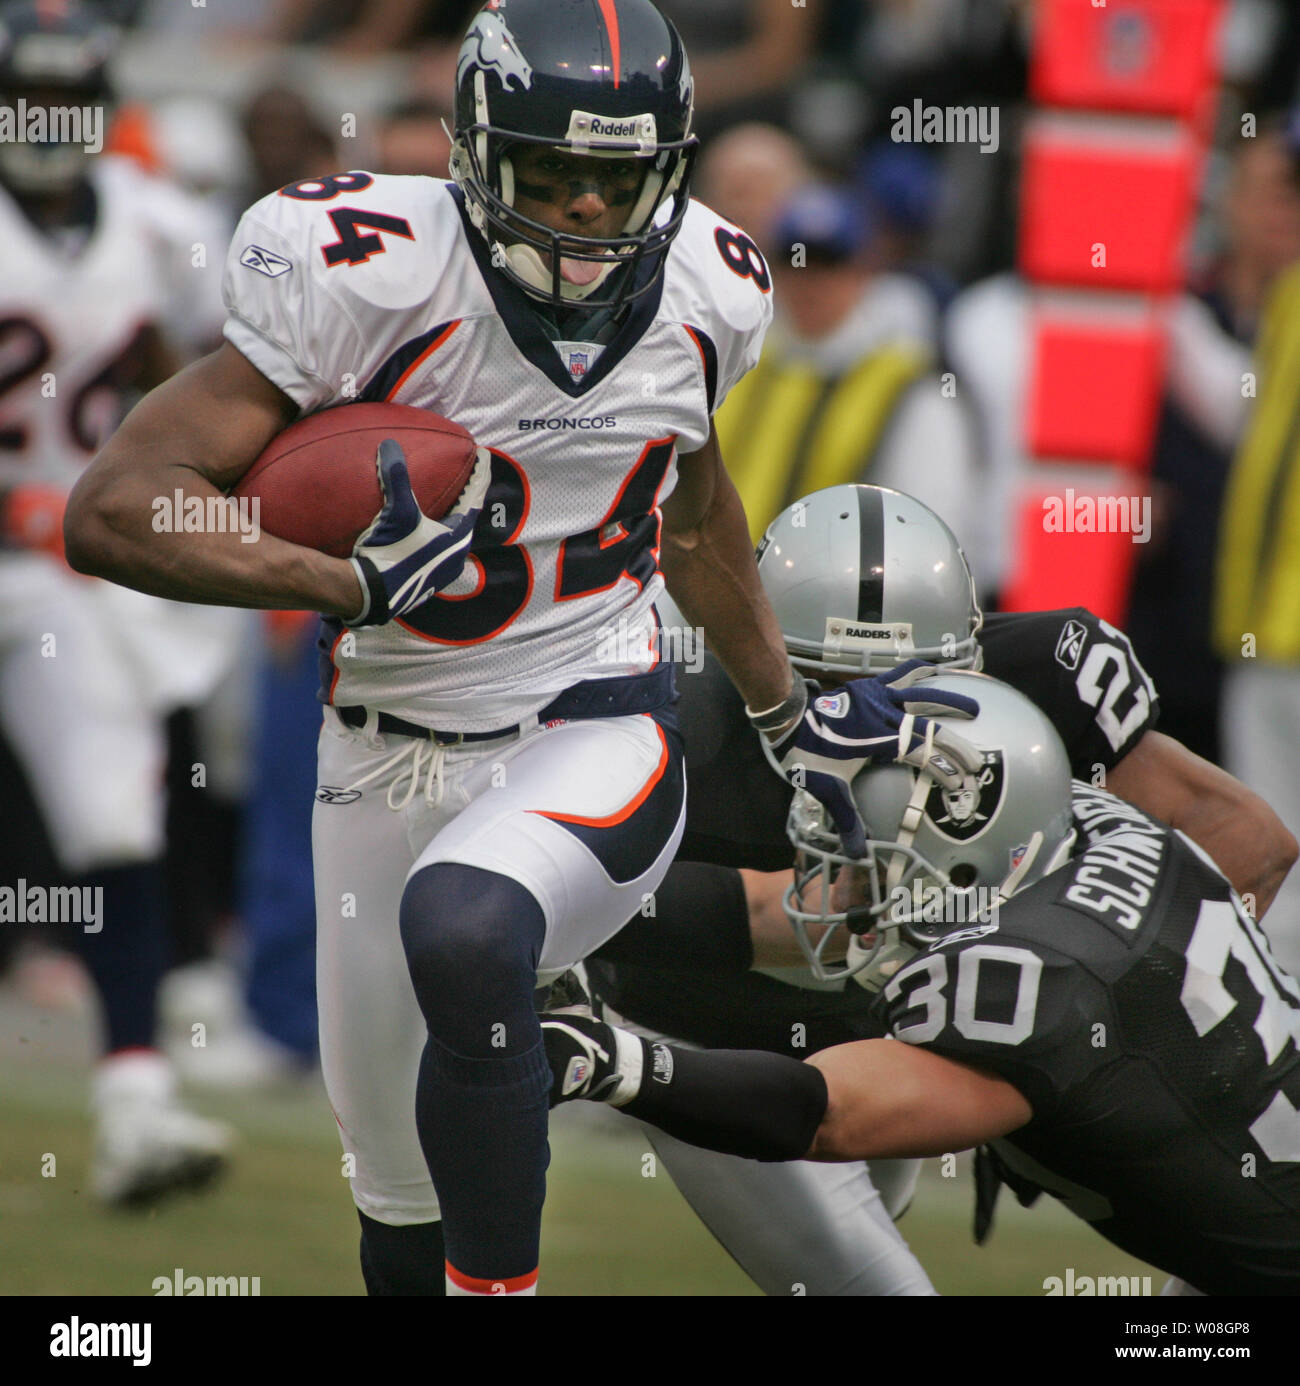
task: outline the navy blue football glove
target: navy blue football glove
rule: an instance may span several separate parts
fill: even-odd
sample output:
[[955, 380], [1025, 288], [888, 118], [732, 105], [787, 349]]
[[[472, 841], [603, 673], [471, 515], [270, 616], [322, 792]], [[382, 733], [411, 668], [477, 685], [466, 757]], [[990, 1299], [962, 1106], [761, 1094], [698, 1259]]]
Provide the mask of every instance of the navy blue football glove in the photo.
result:
[[901, 763], [924, 769], [945, 789], [960, 789], [966, 777], [981, 771], [982, 754], [951, 728], [929, 719], [933, 716], [977, 717], [979, 704], [968, 696], [924, 686], [921, 680], [941, 671], [919, 659], [907, 661], [885, 674], [857, 679], [829, 693], [819, 693], [813, 684], [809, 689], [809, 701], [799, 721], [777, 741], [765, 747], [773, 764], [793, 784], [808, 791], [824, 805], [841, 839], [846, 856], [865, 856], [865, 831], [851, 794], [852, 781], [866, 765]]
[[475, 466], [456, 504], [441, 521], [425, 517], [412, 490], [404, 454], [396, 442], [388, 438], [379, 444], [376, 463], [385, 503], [375, 520], [356, 540], [351, 560], [367, 598], [361, 614], [345, 623], [352, 627], [376, 626], [411, 611], [454, 582], [464, 568], [476, 524], [490, 481], [490, 453], [480, 448]]

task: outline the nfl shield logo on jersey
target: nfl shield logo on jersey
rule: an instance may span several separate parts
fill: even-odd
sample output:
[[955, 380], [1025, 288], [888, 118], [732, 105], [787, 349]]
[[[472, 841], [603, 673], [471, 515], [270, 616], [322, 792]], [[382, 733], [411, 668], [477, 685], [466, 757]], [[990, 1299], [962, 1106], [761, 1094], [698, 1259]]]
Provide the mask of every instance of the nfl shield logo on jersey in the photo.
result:
[[587, 372], [589, 364], [589, 353], [581, 352], [569, 352], [568, 368], [572, 378], [576, 380], [582, 378]]

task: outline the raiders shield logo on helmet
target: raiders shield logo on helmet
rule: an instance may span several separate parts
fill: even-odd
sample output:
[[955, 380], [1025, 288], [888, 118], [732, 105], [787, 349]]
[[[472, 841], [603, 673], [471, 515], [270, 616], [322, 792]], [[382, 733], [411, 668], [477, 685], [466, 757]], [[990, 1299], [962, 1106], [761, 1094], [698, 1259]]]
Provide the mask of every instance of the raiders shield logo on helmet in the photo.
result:
[[1003, 756], [1000, 749], [983, 752], [983, 764], [973, 787], [948, 792], [936, 783], [931, 789], [926, 802], [925, 814], [939, 833], [955, 841], [968, 841], [981, 833], [996, 816], [1002, 799], [1004, 784]]

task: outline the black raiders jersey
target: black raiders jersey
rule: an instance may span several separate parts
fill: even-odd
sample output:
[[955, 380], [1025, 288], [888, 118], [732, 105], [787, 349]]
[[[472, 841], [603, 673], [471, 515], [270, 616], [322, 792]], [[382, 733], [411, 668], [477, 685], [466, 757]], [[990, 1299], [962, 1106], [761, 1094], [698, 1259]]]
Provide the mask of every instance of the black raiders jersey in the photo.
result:
[[[1156, 691], [1123, 634], [1082, 608], [1058, 611], [987, 616], [981, 636], [985, 671], [1021, 690], [1047, 713], [1063, 739], [1075, 777], [1088, 781], [1114, 766], [1156, 722]], [[728, 977], [604, 961], [590, 958], [586, 966], [595, 992], [619, 1015], [672, 1036], [712, 1047], [747, 1047], [801, 1055], [865, 1035], [867, 995], [854, 985], [815, 990], [757, 972]], [[773, 772], [745, 715], [743, 701], [716, 660], [707, 654], [699, 673], [678, 669], [680, 723], [685, 742], [688, 787], [687, 824], [679, 859], [773, 871], [794, 865], [786, 824], [792, 790]]]
[[[1044, 612], [988, 615], [980, 636], [984, 672], [1020, 690], [1047, 714], [1063, 740], [1075, 777], [1090, 782], [1115, 765], [1156, 722], [1159, 707], [1154, 685], [1136, 658], [1126, 636], [1084, 608]], [[687, 821], [679, 858], [758, 870], [781, 870], [793, 865], [793, 851], [785, 830], [792, 791], [771, 769], [745, 713], [743, 700], [716, 659], [707, 652], [697, 673], [678, 666], [679, 709], [687, 767]]]
[[1209, 859], [1186, 838], [1109, 794], [1075, 783], [1074, 816], [1080, 840], [1070, 862], [1001, 906], [995, 922], [959, 931], [929, 948], [894, 977], [873, 1005], [881, 1032], [992, 1072], [1020, 1088], [1034, 1109], [1032, 1122], [993, 1146], [1017, 1186], [1024, 1180], [1053, 1194], [1115, 1244], [1207, 1293], [1300, 1293], [1300, 985], [1278, 966], [1262, 934]]

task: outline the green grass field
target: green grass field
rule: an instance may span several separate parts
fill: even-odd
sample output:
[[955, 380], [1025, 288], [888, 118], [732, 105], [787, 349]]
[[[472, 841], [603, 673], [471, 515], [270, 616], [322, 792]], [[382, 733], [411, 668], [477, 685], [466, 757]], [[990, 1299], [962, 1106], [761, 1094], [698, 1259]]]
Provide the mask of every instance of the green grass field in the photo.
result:
[[[356, 1252], [357, 1224], [344, 1178], [336, 1130], [318, 1077], [286, 1091], [234, 1097], [194, 1097], [196, 1108], [234, 1123], [243, 1136], [240, 1151], [224, 1184], [200, 1197], [185, 1197], [144, 1215], [110, 1214], [94, 1206], [84, 1187], [91, 1127], [86, 1112], [89, 1042], [84, 1022], [22, 1006], [0, 987], [0, 1245], [0, 1294], [152, 1295], [154, 1277], [185, 1274], [259, 1277], [262, 1295], [353, 1295], [363, 1293]], [[644, 1139], [634, 1124], [603, 1108], [559, 1112], [553, 1124], [549, 1193], [544, 1226], [541, 1293], [551, 1295], [744, 1295], [758, 1293], [693, 1216], [665, 1173], [643, 1177]], [[938, 1161], [929, 1162], [916, 1201], [900, 1225], [941, 1293], [960, 1295], [1042, 1295], [1044, 1279], [1073, 1267], [1077, 1276], [1150, 1274], [1157, 1294], [1164, 1277], [1112, 1248], [1053, 1202], [1022, 1211], [1005, 1192], [991, 1244], [977, 1249], [970, 1240], [972, 1187], [965, 1159], [955, 1178], [942, 1178]], [[55, 1158], [52, 1178], [41, 1173], [49, 1155]]]

